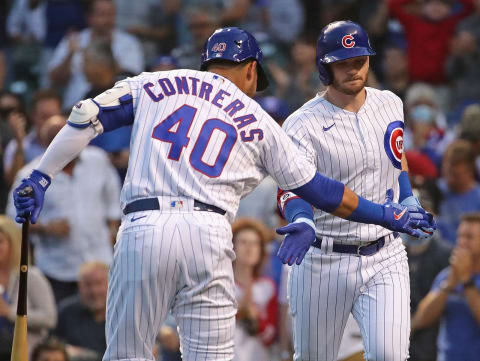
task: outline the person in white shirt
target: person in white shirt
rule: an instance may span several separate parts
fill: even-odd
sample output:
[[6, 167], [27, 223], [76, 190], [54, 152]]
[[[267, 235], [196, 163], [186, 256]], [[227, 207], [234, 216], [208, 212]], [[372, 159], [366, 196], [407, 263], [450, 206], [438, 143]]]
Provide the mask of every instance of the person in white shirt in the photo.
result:
[[[77, 277], [80, 266], [87, 261], [100, 261], [110, 265], [112, 258], [112, 234], [115, 234], [120, 218], [120, 181], [106, 153], [97, 147], [86, 147], [77, 158], [66, 166], [58, 175], [52, 185], [52, 193], [45, 205], [44, 213], [41, 221], [31, 227], [31, 239], [34, 244], [35, 263], [50, 281], [57, 302], [77, 292]], [[49, 119], [41, 129], [41, 137], [47, 145], [65, 124], [65, 116], [56, 116]], [[25, 165], [18, 173], [15, 181], [16, 185], [38, 165], [40, 157]], [[6, 211], [11, 216], [15, 215], [15, 210], [11, 196]]]
[[139, 73], [144, 70], [144, 56], [141, 44], [135, 37], [115, 28], [115, 3], [110, 0], [94, 0], [89, 10], [88, 19], [89, 27], [78, 33], [71, 33], [64, 37], [55, 50], [48, 67], [52, 84], [59, 86], [65, 86], [63, 105], [65, 109], [74, 105], [88, 91], [90, 86], [84, 74], [83, 67], [83, 51], [93, 39], [110, 41], [115, 59], [120, 69], [130, 73]]

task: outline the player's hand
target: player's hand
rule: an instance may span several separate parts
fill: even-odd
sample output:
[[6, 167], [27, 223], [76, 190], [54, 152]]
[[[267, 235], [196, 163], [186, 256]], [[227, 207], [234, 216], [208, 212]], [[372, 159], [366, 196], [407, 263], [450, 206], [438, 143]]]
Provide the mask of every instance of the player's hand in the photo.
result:
[[[418, 229], [421, 235], [419, 238], [423, 239], [427, 239], [433, 236], [434, 233], [436, 229], [436, 223], [434, 219], [432, 214], [431, 214], [427, 212], [426, 213], [429, 217], [429, 222], [431, 223], [431, 227], [423, 227]], [[406, 198], [401, 202], [400, 201], [400, 205], [407, 206], [413, 206], [424, 209], [423, 208], [420, 204], [417, 197], [413, 196], [410, 196]]]
[[310, 247], [315, 240], [315, 231], [313, 227], [305, 222], [300, 222], [296, 223], [292, 223], [286, 226], [277, 229], [276, 232], [281, 235], [286, 235], [279, 249], [277, 254], [283, 264], [293, 265], [293, 263], [300, 265]]
[[422, 238], [422, 233], [417, 229], [423, 227], [428, 228], [432, 227], [436, 228], [431, 214], [427, 214], [423, 208], [416, 206], [404, 206], [393, 202], [393, 190], [389, 189], [386, 193], [386, 201], [383, 205], [384, 211], [383, 226], [391, 230], [409, 234], [415, 237]]
[[[51, 183], [51, 180], [49, 176], [37, 170], [33, 170], [29, 177], [23, 179], [18, 187], [13, 192], [14, 203], [16, 210], [16, 222], [21, 223], [25, 223], [29, 215], [32, 223], [35, 224], [43, 206], [45, 192]], [[25, 190], [28, 186], [33, 189], [33, 195], [29, 196], [23, 196], [20, 192]]]
[[450, 264], [452, 268], [455, 275], [456, 275], [459, 283], [464, 283], [471, 279], [473, 274], [474, 264], [471, 256], [471, 252], [466, 249], [462, 247], [456, 247], [453, 251], [450, 260]]

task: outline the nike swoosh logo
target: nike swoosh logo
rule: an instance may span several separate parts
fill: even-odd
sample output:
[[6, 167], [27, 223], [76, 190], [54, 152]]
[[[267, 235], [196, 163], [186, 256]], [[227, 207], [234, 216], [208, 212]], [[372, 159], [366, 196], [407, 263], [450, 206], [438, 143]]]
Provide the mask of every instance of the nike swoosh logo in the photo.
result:
[[331, 126], [327, 127], [323, 126], [323, 131], [327, 131], [331, 129], [335, 124], [334, 122]]
[[401, 213], [397, 214], [394, 211], [393, 215], [395, 220], [398, 220], [402, 218], [405, 213], [407, 209], [405, 207]]
[[144, 216], [136, 217], [138, 218], [133, 217], [131, 218], [131, 222], [134, 222], [142, 218], [148, 217], [145, 215]]

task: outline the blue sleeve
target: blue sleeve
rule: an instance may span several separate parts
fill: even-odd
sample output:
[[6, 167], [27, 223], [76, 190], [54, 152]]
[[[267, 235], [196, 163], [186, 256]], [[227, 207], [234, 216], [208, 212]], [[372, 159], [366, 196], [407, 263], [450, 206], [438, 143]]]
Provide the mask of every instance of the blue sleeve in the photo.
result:
[[400, 191], [399, 196], [399, 203], [400, 203], [405, 199], [411, 196], [413, 196], [412, 190], [408, 174], [406, 171], [402, 171], [398, 179]]
[[290, 190], [291, 191], [319, 209], [331, 213], [337, 209], [341, 202], [343, 197], [345, 187], [344, 184], [336, 180], [323, 176], [317, 172], [313, 178], [309, 182], [298, 188]]
[[384, 213], [383, 206], [380, 205], [367, 200], [359, 196], [358, 195], [358, 200], [359, 200], [357, 208], [352, 212], [348, 218], [349, 220], [361, 223], [374, 224], [382, 224], [383, 222]]
[[105, 132], [107, 132], [124, 126], [133, 124], [134, 119], [133, 102], [133, 98], [131, 94], [127, 94], [119, 98], [119, 105], [114, 106], [104, 107], [100, 106], [96, 101], [92, 99], [99, 108], [99, 112], [97, 116], [103, 127]]
[[312, 207], [309, 203], [304, 200], [300, 198], [296, 198], [291, 200], [285, 205], [284, 212], [284, 216], [286, 220], [290, 223], [294, 222], [298, 218], [307, 218], [313, 220], [314, 215]]

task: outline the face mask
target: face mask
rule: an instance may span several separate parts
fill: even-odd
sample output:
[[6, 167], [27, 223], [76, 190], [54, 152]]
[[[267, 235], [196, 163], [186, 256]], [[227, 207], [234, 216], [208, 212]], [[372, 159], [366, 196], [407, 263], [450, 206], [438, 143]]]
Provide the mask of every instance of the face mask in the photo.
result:
[[415, 122], [424, 123], [432, 123], [434, 120], [435, 116], [435, 112], [430, 106], [426, 105], [420, 105], [413, 107], [410, 112], [410, 116]]
[[431, 239], [432, 238], [422, 239], [417, 238], [406, 234], [402, 234], [399, 236], [403, 239], [402, 240], [407, 247], [416, 247], [423, 246], [429, 243]]

